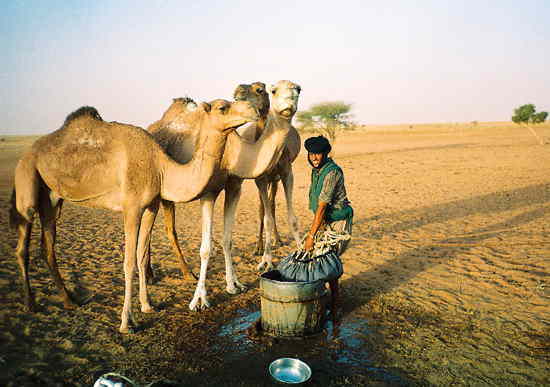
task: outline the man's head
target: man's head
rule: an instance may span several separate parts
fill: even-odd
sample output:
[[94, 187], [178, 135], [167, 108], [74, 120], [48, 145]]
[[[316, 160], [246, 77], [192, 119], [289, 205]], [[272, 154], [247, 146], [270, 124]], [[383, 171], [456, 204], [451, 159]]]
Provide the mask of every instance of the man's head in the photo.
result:
[[320, 168], [326, 163], [328, 153], [331, 151], [331, 146], [327, 138], [323, 136], [319, 136], [315, 137], [311, 137], [307, 139], [304, 144], [305, 147], [308, 152], [308, 160], [311, 165], [315, 168]]

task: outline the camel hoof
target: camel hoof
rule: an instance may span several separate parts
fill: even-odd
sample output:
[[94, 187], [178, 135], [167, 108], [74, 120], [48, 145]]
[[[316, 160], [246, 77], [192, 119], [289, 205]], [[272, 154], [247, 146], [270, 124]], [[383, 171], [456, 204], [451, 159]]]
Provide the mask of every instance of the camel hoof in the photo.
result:
[[36, 305], [34, 301], [28, 301], [30, 302], [26, 302], [24, 306], [24, 311], [27, 312], [33, 313], [37, 311], [37, 309]]
[[64, 308], [69, 310], [73, 310], [78, 308], [79, 306], [80, 308], [80, 303], [76, 300], [74, 296], [68, 293], [67, 297], [64, 298]]
[[145, 307], [142, 307], [140, 312], [149, 314], [151, 313], [155, 313], [156, 311], [153, 307], [149, 306]]
[[241, 283], [237, 281], [236, 280], [235, 285], [240, 291], [245, 291], [247, 290], [247, 286], [246, 286]]
[[273, 247], [278, 248], [278, 247], [282, 247], [284, 244], [281, 239], [276, 239], [273, 243]]
[[226, 289], [227, 293], [235, 295], [245, 291], [247, 288], [246, 286], [237, 281], [237, 282], [234, 283], [233, 286], [228, 286]]
[[193, 300], [189, 305], [189, 309], [193, 311], [198, 311], [207, 309], [210, 307], [210, 303], [205, 299], [202, 299], [200, 305], [198, 301], [199, 300]]
[[227, 287], [226, 290], [226, 292], [230, 294], [235, 295], [240, 293], [240, 290], [236, 287]]
[[70, 310], [74, 310], [78, 308], [80, 306], [71, 301], [72, 302], [64, 302], [64, 309]]
[[146, 269], [145, 273], [146, 283], [149, 285], [151, 285], [155, 283], [156, 281], [156, 277], [152, 269]]
[[198, 277], [190, 270], [186, 270], [188, 271], [182, 271], [182, 276], [184, 281], [189, 281], [198, 280]]
[[198, 306], [198, 300], [192, 300], [189, 305], [189, 309], [192, 311], [197, 311], [201, 309]]
[[264, 261], [261, 262], [261, 263], [257, 265], [257, 271], [263, 273], [274, 269], [274, 267], [272, 263]]
[[135, 329], [132, 327], [120, 327], [119, 330], [120, 333], [125, 334], [133, 334], [135, 333]]

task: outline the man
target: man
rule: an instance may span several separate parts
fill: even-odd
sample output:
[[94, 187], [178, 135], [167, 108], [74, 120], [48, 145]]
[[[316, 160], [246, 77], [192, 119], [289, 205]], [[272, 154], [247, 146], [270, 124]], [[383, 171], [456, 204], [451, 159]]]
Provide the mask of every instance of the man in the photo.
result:
[[[328, 140], [322, 136], [308, 138], [305, 142], [305, 147], [308, 152], [308, 160], [312, 167], [311, 184], [309, 194], [309, 207], [315, 214], [313, 222], [309, 232], [306, 237], [304, 248], [307, 251], [313, 251], [314, 239], [320, 228], [324, 225], [328, 226], [333, 231], [351, 234], [353, 211], [348, 201], [344, 181], [344, 176], [341, 169], [328, 155], [331, 150], [331, 146]], [[338, 242], [336, 250], [339, 256], [343, 253], [347, 247], [349, 239]]]
[[[320, 231], [329, 230], [341, 234], [351, 235], [353, 212], [348, 200], [344, 183], [344, 176], [341, 169], [328, 155], [332, 149], [328, 140], [322, 136], [308, 138], [305, 142], [305, 147], [308, 152], [308, 161], [312, 167], [311, 184], [309, 194], [309, 208], [315, 215], [311, 226], [305, 240], [304, 251], [313, 251], [316, 237]], [[336, 310], [339, 299], [339, 290], [338, 277], [329, 280], [333, 318], [336, 318]], [[334, 251], [339, 258], [346, 249], [350, 238], [338, 241], [334, 247]]]
[[339, 257], [346, 250], [351, 234], [352, 228], [353, 210], [348, 200], [344, 183], [344, 176], [341, 169], [328, 155], [332, 149], [328, 140], [322, 136], [308, 138], [305, 142], [305, 147], [308, 152], [308, 162], [312, 165], [311, 183], [309, 194], [309, 208], [314, 214], [313, 222], [305, 238], [303, 251], [297, 251], [281, 261], [277, 268], [285, 279], [301, 281], [313, 281], [322, 279], [327, 281], [331, 290], [331, 307], [333, 320], [335, 320], [339, 293], [338, 279], [343, 273], [343, 267]]

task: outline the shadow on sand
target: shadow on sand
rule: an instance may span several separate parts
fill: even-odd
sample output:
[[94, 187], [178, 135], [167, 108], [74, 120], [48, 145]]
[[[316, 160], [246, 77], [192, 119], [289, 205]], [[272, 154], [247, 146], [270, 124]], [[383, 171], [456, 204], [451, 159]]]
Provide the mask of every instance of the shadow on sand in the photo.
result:
[[[384, 217], [363, 218], [355, 222], [354, 225], [363, 225], [375, 220], [383, 222], [387, 218], [396, 219], [397, 222], [371, 228], [366, 232], [367, 238], [380, 239], [383, 235], [406, 231], [434, 223], [439, 223], [480, 213], [489, 213], [505, 211], [536, 205], [541, 206], [513, 217], [505, 219], [498, 223], [477, 229], [461, 236], [445, 238], [407, 251], [389, 259], [382, 265], [378, 266], [374, 269], [362, 272], [344, 281], [343, 286], [359, 283], [371, 284], [379, 275], [377, 272], [385, 272], [390, 274], [380, 286], [374, 290], [373, 296], [389, 292], [394, 288], [411, 279], [421, 272], [454, 258], [458, 255], [476, 247], [477, 243], [495, 237], [503, 238], [516, 232], [513, 227], [523, 225], [548, 215], [550, 211], [550, 207], [544, 204], [550, 202], [550, 184], [540, 184], [514, 190], [498, 192], [457, 201], [395, 213]], [[419, 268], [415, 271], [411, 269], [403, 278], [403, 272], [398, 269], [403, 266]], [[352, 310], [363, 305], [359, 303], [351, 306]], [[394, 275], [399, 270], [400, 275]]]

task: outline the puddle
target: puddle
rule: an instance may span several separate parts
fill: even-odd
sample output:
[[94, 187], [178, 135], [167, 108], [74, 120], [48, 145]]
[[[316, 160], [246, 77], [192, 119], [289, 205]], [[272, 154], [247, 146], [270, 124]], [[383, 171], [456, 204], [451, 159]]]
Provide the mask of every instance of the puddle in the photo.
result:
[[247, 331], [261, 318], [260, 310], [252, 313], [243, 309], [237, 310], [238, 316], [229, 323], [222, 326], [218, 335], [222, 337], [227, 337], [236, 344], [243, 345], [252, 345], [254, 341], [249, 338]]
[[361, 365], [368, 360], [368, 352], [361, 351], [362, 343], [360, 336], [368, 334], [368, 329], [365, 323], [354, 322], [342, 323], [335, 328], [332, 321], [328, 321], [325, 326], [325, 330], [327, 333], [326, 340], [329, 341], [337, 340], [341, 343], [343, 348], [338, 351], [335, 361], [340, 364], [355, 365]]
[[[251, 311], [244, 309], [238, 309], [236, 317], [220, 328], [218, 336], [230, 341], [233, 346], [240, 350], [229, 355], [232, 361], [245, 358], [251, 361], [251, 354], [255, 355], [253, 361], [262, 362], [266, 364], [279, 357], [297, 357], [309, 361], [311, 366], [319, 373], [328, 374], [326, 375], [348, 372], [352, 369], [362, 369], [372, 376], [374, 380], [381, 380], [392, 385], [407, 385], [405, 380], [381, 368], [374, 367], [371, 360], [372, 356], [365, 338], [371, 334], [367, 321], [349, 320], [344, 319], [335, 327], [331, 320], [327, 321], [323, 331], [316, 336], [304, 338], [288, 339], [267, 337], [257, 331], [258, 323], [261, 316], [260, 311]], [[266, 346], [265, 338], [272, 341], [270, 345]], [[256, 331], [258, 335], [250, 334]]]

